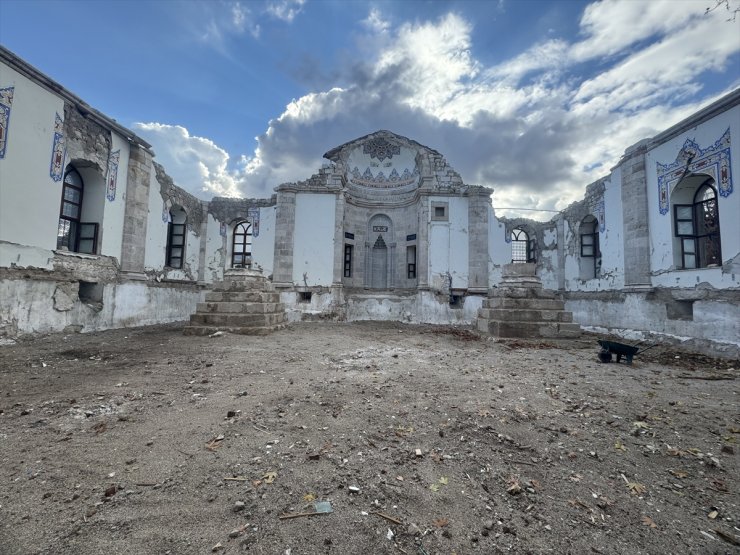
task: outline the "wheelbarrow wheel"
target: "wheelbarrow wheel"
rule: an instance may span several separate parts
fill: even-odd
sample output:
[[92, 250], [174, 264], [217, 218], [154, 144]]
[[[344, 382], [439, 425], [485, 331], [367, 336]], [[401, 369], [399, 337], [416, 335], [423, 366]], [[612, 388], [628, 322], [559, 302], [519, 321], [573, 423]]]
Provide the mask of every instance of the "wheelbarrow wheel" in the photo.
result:
[[598, 355], [599, 359], [602, 363], [610, 363], [612, 360], [612, 356], [611, 352], [607, 349], [602, 349], [599, 353]]

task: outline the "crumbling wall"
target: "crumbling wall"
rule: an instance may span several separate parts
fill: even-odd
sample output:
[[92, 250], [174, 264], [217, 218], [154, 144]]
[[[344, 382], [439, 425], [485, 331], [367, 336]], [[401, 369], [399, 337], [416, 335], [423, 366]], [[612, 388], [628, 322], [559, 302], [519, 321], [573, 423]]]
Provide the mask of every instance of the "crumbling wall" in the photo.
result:
[[181, 206], [185, 211], [187, 215], [187, 229], [197, 236], [201, 234], [201, 228], [205, 220], [205, 212], [202, 201], [193, 195], [176, 185], [173, 180], [166, 172], [162, 165], [153, 162], [157, 182], [159, 183], [161, 196], [167, 208], [177, 205]]
[[112, 141], [110, 131], [91, 119], [87, 118], [83, 107], [74, 105], [69, 102], [65, 102], [64, 109], [64, 122], [63, 126], [67, 156], [74, 164], [83, 161], [94, 166], [103, 177], [107, 174]]
[[505, 234], [508, 248], [512, 249], [509, 240], [512, 231], [518, 228], [523, 229], [527, 234], [529, 239], [535, 239], [534, 254], [537, 267], [537, 273], [546, 289], [556, 290], [560, 288], [560, 278], [561, 274], [558, 252], [559, 239], [557, 217], [547, 222], [541, 222], [526, 218], [507, 218], [503, 217], [498, 220], [505, 225]]

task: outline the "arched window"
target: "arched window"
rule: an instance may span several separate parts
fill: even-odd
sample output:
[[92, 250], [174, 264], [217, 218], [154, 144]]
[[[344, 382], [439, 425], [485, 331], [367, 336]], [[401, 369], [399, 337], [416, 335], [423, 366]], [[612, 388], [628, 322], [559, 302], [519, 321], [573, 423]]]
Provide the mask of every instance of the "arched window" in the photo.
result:
[[246, 268], [251, 266], [252, 230], [251, 224], [247, 221], [241, 221], [234, 226], [232, 246], [232, 268]]
[[534, 243], [534, 239], [530, 239], [529, 236], [525, 230], [521, 228], [516, 228], [511, 233], [512, 257], [512, 263], [522, 263], [535, 262]]
[[170, 211], [170, 221], [168, 224], [168, 235], [166, 253], [166, 265], [172, 268], [181, 269], [183, 266], [183, 262], [185, 254], [186, 236], [186, 212], [180, 207], [173, 207]]
[[681, 267], [685, 269], [712, 267], [721, 265], [722, 260], [721, 253], [719, 217], [716, 191], [713, 186], [714, 180], [710, 178], [701, 183], [694, 193], [692, 204], [674, 204], [674, 231], [680, 246], [680, 259]]
[[70, 166], [64, 176], [57, 239], [57, 249], [65, 249], [71, 251], [92, 254], [96, 253], [98, 230], [98, 224], [81, 222], [83, 202], [84, 183], [80, 174], [76, 169]]

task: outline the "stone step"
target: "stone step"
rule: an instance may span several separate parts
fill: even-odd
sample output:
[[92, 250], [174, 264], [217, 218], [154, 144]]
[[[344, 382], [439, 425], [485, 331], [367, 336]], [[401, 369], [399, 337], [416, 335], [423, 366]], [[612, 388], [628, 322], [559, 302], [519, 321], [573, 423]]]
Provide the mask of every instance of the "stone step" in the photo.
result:
[[205, 294], [205, 302], [257, 302], [276, 303], [280, 301], [280, 294], [276, 292], [248, 291], [250, 292], [234, 291], [222, 291], [218, 292], [210, 291]]
[[482, 308], [486, 309], [506, 309], [529, 310], [564, 310], [565, 302], [559, 299], [545, 299], [523, 298], [514, 298], [490, 297], [483, 300]]
[[499, 309], [481, 308], [478, 314], [479, 318], [487, 320], [495, 320], [513, 322], [562, 322], [569, 323], [573, 321], [573, 316], [571, 312], [560, 310], [509, 309]]
[[212, 287], [212, 291], [235, 291], [248, 292], [252, 291], [263, 292], [270, 292], [274, 290], [272, 283], [265, 278], [258, 280], [256, 279], [248, 281], [240, 280], [227, 280], [214, 283]]
[[523, 287], [515, 286], [500, 285], [491, 290], [490, 295], [492, 297], [523, 298], [554, 299], [558, 298], [559, 294], [555, 291], [538, 288]]
[[516, 338], [575, 338], [579, 337], [581, 333], [580, 326], [575, 323], [553, 322], [516, 322], [479, 319], [477, 325], [479, 331], [490, 334], [497, 337]]
[[184, 335], [203, 336], [207, 336], [219, 331], [243, 335], [267, 335], [277, 330], [286, 328], [284, 324], [280, 324], [269, 326], [245, 326], [241, 327], [225, 326], [211, 326], [189, 325], [184, 328]]
[[250, 314], [205, 314], [197, 313], [190, 316], [190, 325], [209, 326], [248, 327], [252, 326], [263, 327], [267, 327], [278, 324], [283, 324], [286, 320], [286, 316], [284, 312], [278, 313]]
[[285, 309], [283, 304], [278, 302], [266, 303], [268, 302], [202, 302], [197, 304], [196, 313], [201, 314], [206, 314], [219, 313], [223, 314], [242, 313], [269, 313], [284, 312]]

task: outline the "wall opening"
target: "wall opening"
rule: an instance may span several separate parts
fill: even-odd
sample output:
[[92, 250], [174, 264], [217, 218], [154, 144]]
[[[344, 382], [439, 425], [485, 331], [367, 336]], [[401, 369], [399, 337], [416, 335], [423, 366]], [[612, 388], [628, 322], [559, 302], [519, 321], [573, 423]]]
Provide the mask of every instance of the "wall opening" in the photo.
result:
[[682, 179], [670, 195], [673, 206], [673, 228], [674, 266], [683, 269], [693, 269], [720, 266], [722, 262], [720, 232], [719, 210], [714, 179], [705, 174], [693, 174]]
[[670, 302], [666, 303], [666, 314], [668, 319], [673, 320], [680, 320], [693, 321], [693, 305], [694, 301], [680, 300]]
[[535, 249], [535, 240], [530, 237], [529, 233], [521, 227], [512, 230], [511, 235], [512, 259], [512, 263], [532, 263], [536, 262]]
[[183, 208], [178, 206], [173, 206], [169, 211], [170, 219], [168, 226], [168, 232], [166, 252], [166, 266], [179, 269], [183, 267], [183, 262], [185, 254], [186, 220], [186, 214]]
[[303, 291], [298, 293], [298, 302], [303, 303], [310, 303], [312, 298], [312, 292], [307, 291]]
[[596, 217], [592, 215], [587, 215], [581, 222], [579, 228], [579, 241], [580, 255], [579, 262], [580, 280], [590, 280], [598, 277], [601, 265], [601, 255], [599, 241], [598, 221]]
[[79, 281], [78, 294], [80, 301], [98, 310], [101, 310], [103, 305], [103, 297], [104, 287], [101, 283], [84, 281]]
[[238, 222], [235, 226], [233, 231], [232, 250], [232, 268], [247, 268], [251, 267], [252, 245], [252, 226], [247, 220]]
[[416, 271], [416, 245], [411, 245], [407, 247], [407, 254], [406, 258], [407, 264], [407, 279], [416, 279], [417, 276]]
[[81, 221], [85, 219], [93, 219], [102, 220], [102, 212], [93, 209], [95, 191], [89, 187], [85, 191], [85, 184], [79, 171], [70, 165], [64, 176], [60, 212], [58, 224], [57, 249], [90, 254], [96, 254], [98, 249], [99, 222]]
[[353, 249], [353, 244], [345, 244], [344, 247], [343, 275], [346, 278], [351, 278], [352, 276]]

